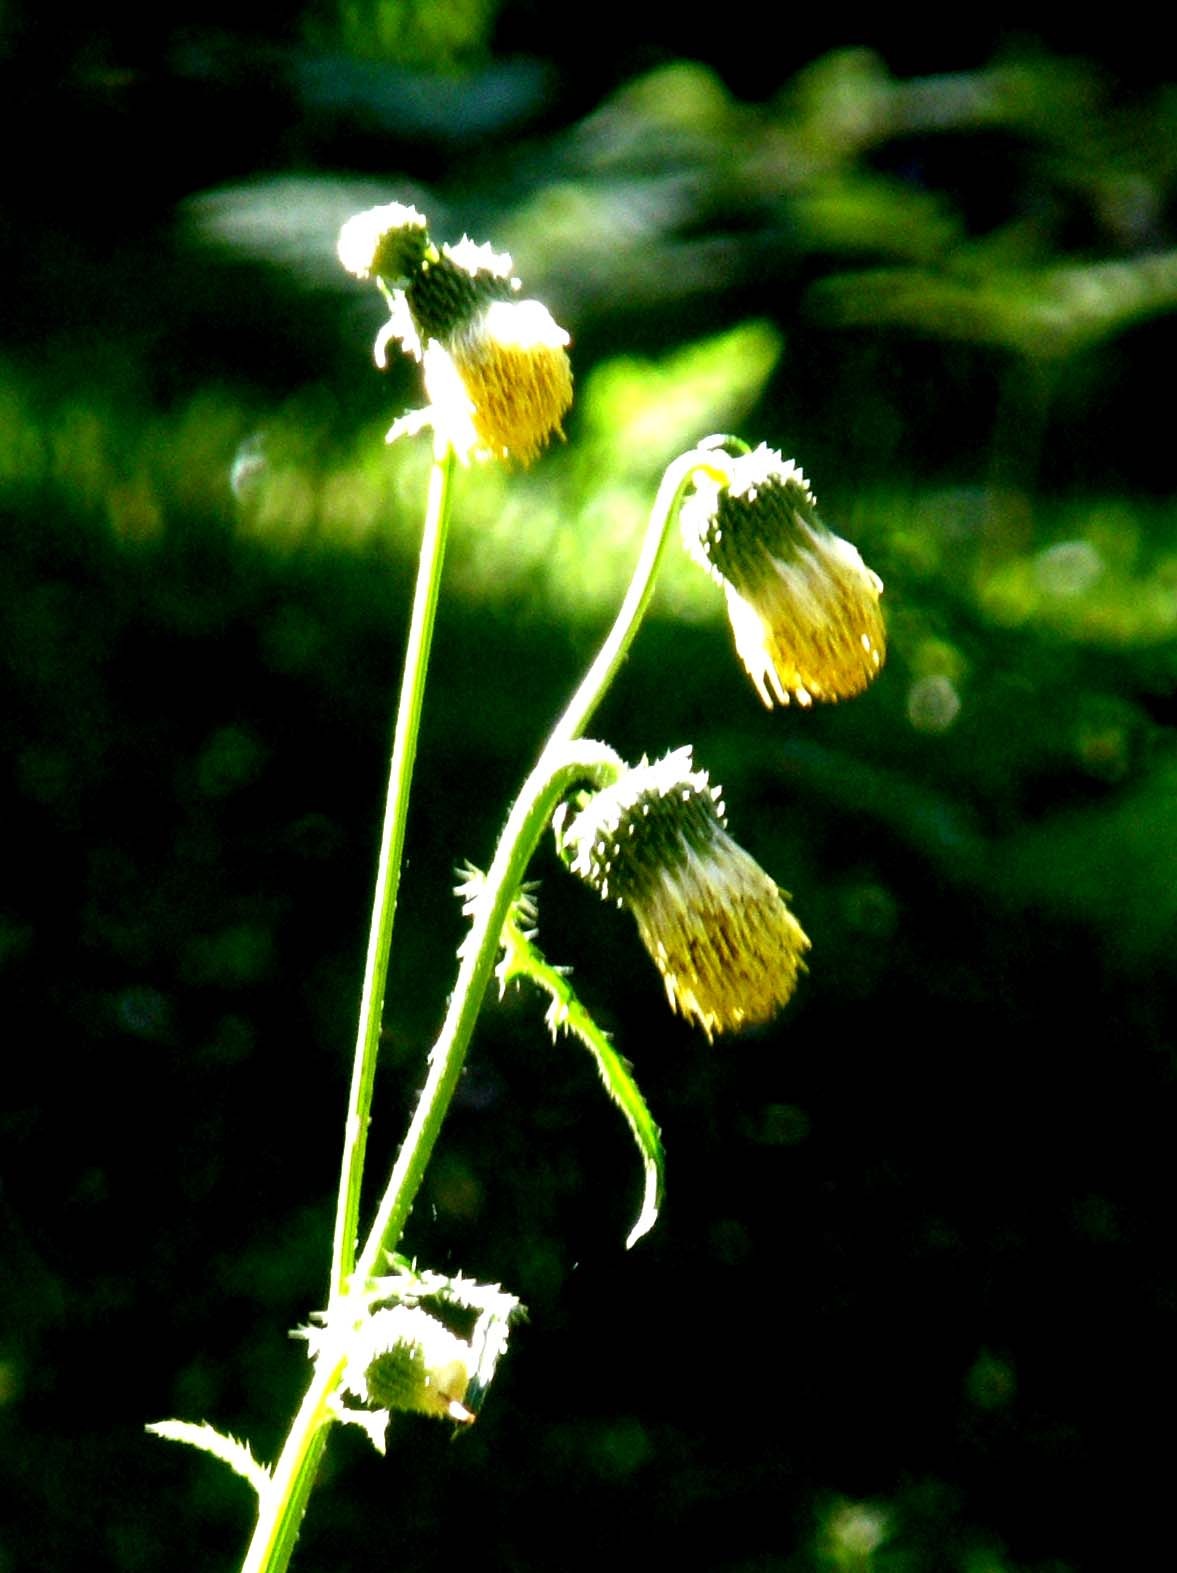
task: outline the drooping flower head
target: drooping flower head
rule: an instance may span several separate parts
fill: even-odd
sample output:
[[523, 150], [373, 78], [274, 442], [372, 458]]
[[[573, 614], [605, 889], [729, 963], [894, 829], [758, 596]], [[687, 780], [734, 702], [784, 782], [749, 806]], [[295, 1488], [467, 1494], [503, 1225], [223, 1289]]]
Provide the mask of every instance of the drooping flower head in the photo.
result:
[[661, 973], [672, 1008], [697, 1021], [708, 1036], [770, 1019], [791, 997], [809, 942], [774, 881], [727, 833], [721, 788], [711, 786], [706, 772], [694, 770], [690, 748], [677, 749], [652, 765], [644, 760], [616, 783], [592, 795], [574, 817], [563, 816], [557, 826], [558, 843], [568, 866], [602, 895], [633, 912], [642, 941]]
[[878, 601], [884, 585], [852, 544], [830, 531], [818, 516], [815, 498], [800, 468], [764, 445], [735, 459], [719, 452], [707, 456], [727, 477], [722, 481], [706, 471], [697, 474], [679, 515], [688, 553], [723, 587], [738, 654], [765, 704], [835, 700], [857, 694], [867, 687], [883, 663], [887, 638]]
[[566, 349], [570, 338], [539, 301], [518, 298], [521, 287], [509, 256], [467, 239], [438, 247], [429, 239], [423, 217], [412, 208], [393, 203], [353, 217], [341, 229], [338, 250], [342, 263], [359, 278], [376, 277], [389, 304], [390, 318], [376, 339], [376, 362], [382, 367], [392, 339], [422, 364], [431, 409], [396, 422], [389, 439], [431, 422], [446, 435], [464, 463], [473, 458], [513, 459], [530, 465], [554, 435], [562, 435], [562, 420], [572, 401], [572, 376]]

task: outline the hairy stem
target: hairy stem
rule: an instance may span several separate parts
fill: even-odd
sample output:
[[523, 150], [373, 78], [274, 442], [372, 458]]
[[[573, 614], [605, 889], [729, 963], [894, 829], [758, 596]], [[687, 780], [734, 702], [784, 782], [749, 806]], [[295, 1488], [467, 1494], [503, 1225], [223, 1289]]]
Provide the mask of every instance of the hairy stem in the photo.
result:
[[[612, 750], [599, 743], [583, 742], [546, 752], [518, 797], [500, 839], [475, 920], [462, 951], [462, 961], [450, 1008], [430, 1058], [430, 1069], [402, 1149], [354, 1275], [359, 1292], [334, 1301], [340, 1351], [349, 1325], [365, 1315], [362, 1288], [382, 1264], [383, 1254], [394, 1247], [414, 1201], [455, 1088], [498, 949], [503, 924], [532, 852], [557, 802], [572, 785], [587, 779], [601, 786], [615, 779], [624, 767]], [[347, 1356], [323, 1352], [316, 1363], [314, 1374], [260, 1503], [257, 1524], [241, 1573], [286, 1573], [331, 1420], [330, 1398], [337, 1386]], [[353, 1309], [341, 1311], [350, 1297]]]
[[471, 929], [461, 949], [461, 964], [447, 1014], [431, 1053], [429, 1073], [382, 1201], [357, 1265], [356, 1282], [364, 1285], [382, 1264], [382, 1255], [395, 1249], [414, 1202], [464, 1063], [465, 1055], [499, 949], [503, 925], [539, 839], [559, 801], [572, 786], [587, 780], [600, 787], [616, 780], [625, 766], [608, 746], [592, 742], [575, 742], [546, 748], [511, 809], [484, 884]]
[[332, 1252], [330, 1300], [341, 1295], [354, 1266], [360, 1197], [376, 1059], [379, 1048], [385, 989], [398, 891], [410, 788], [449, 519], [456, 455], [447, 441], [436, 440], [391, 760], [348, 1108]]
[[712, 437], [671, 463], [665, 471], [653, 505], [637, 564], [619, 612], [593, 663], [548, 739], [548, 747], [580, 736], [607, 691], [631, 645], [653, 593], [657, 572], [662, 560], [686, 490], [696, 472], [707, 469], [720, 482], [726, 477], [708, 457], [708, 449], [734, 440], [724, 437]]
[[326, 1440], [330, 1417], [329, 1401], [344, 1367], [343, 1357], [333, 1362], [324, 1357], [316, 1363], [313, 1376], [265, 1492], [260, 1496], [257, 1523], [240, 1573], [281, 1573], [288, 1567]]
[[[683, 497], [694, 474], [704, 468], [724, 479], [707, 451], [727, 439], [716, 437], [670, 463], [659, 486], [637, 563], [619, 613], [594, 662], [549, 737], [536, 766], [517, 798], [500, 838], [474, 925], [463, 947], [462, 964], [442, 1030], [430, 1054], [430, 1072], [357, 1267], [356, 1284], [362, 1286], [379, 1266], [382, 1254], [394, 1250], [413, 1205], [456, 1085], [495, 959], [504, 922], [546, 820], [570, 784], [591, 774], [581, 761], [590, 757], [570, 752], [617, 673], [652, 596], [656, 575]], [[621, 763], [604, 745], [589, 744], [610, 760], [609, 773], [595, 784], [616, 778]]]
[[[355, 1258], [355, 1235], [368, 1115], [404, 833], [407, 799], [443, 550], [454, 462], [452, 452], [436, 451], [393, 757], [349, 1111], [332, 1264], [332, 1303], [338, 1308], [353, 1290], [355, 1319], [363, 1318], [363, 1289], [401, 1239], [456, 1086], [498, 950], [503, 926], [536, 845], [557, 803], [573, 785], [587, 780], [600, 787], [615, 781], [625, 766], [603, 743], [577, 742], [620, 667], [651, 598], [655, 577], [686, 489], [697, 470], [708, 470], [723, 478], [706, 452], [723, 439], [711, 440], [670, 464], [659, 487], [634, 575], [613, 626], [588, 673], [552, 733], [507, 818], [461, 958], [461, 965], [445, 1021], [431, 1052], [427, 1079], [362, 1252]], [[330, 1402], [346, 1360], [322, 1355], [273, 1472], [242, 1573], [286, 1573], [331, 1419]]]

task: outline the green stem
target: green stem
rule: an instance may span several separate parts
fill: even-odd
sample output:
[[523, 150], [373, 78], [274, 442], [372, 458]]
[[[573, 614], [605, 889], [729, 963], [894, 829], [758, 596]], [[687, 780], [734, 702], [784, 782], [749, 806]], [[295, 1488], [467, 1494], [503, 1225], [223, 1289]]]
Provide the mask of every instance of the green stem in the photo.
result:
[[[458, 979], [448, 1014], [430, 1057], [430, 1071], [376, 1219], [357, 1265], [354, 1282], [365, 1285], [382, 1263], [383, 1252], [394, 1248], [415, 1198], [455, 1087], [499, 946], [499, 938], [513, 898], [537, 842], [559, 800], [572, 785], [587, 779], [601, 786], [617, 778], [624, 767], [617, 755], [601, 743], [585, 742], [546, 752], [518, 797], [505, 826], [462, 957]], [[322, 1354], [259, 1507], [257, 1524], [241, 1573], [286, 1573], [331, 1421], [330, 1402], [347, 1357]], [[347, 1317], [338, 1323], [341, 1352], [345, 1347]], [[356, 1317], [363, 1315], [363, 1297], [356, 1297]]]
[[314, 1373], [265, 1493], [260, 1497], [257, 1523], [240, 1573], [282, 1573], [288, 1567], [324, 1447], [331, 1416], [328, 1401], [336, 1386], [345, 1363], [342, 1357], [332, 1362], [324, 1357], [315, 1364]]
[[[722, 478], [702, 446], [670, 464], [659, 488], [635, 573], [614, 624], [597, 657], [551, 735], [507, 818], [462, 955], [460, 970], [445, 1021], [431, 1053], [428, 1076], [363, 1250], [352, 1266], [368, 1110], [404, 830], [405, 805], [444, 538], [454, 460], [436, 453], [410, 642], [421, 627], [417, 655], [407, 657], [393, 761], [351, 1099], [333, 1259], [332, 1301], [343, 1298], [349, 1278], [361, 1291], [400, 1240], [454, 1092], [500, 944], [503, 925], [535, 847], [556, 805], [572, 785], [587, 779], [602, 787], [617, 778], [624, 766], [603, 743], [577, 742], [624, 658], [652, 594], [655, 575], [686, 488], [696, 470], [708, 469]], [[286, 1573], [326, 1437], [330, 1406], [345, 1360], [321, 1355], [260, 1507], [257, 1526], [241, 1573]]]
[[619, 757], [603, 743], [585, 742], [547, 746], [511, 809], [484, 884], [470, 930], [461, 949], [461, 964], [447, 1014], [431, 1053], [429, 1073], [368, 1238], [357, 1264], [355, 1282], [362, 1286], [383, 1265], [384, 1254], [395, 1249], [419, 1189], [462, 1068], [469, 1043], [500, 946], [502, 930], [532, 854], [557, 804], [572, 786], [587, 780], [599, 787], [616, 780], [625, 767]]
[[697, 470], [710, 470], [720, 481], [727, 477], [708, 459], [707, 449], [734, 440], [724, 437], [712, 437], [671, 463], [664, 474], [653, 505], [639, 558], [616, 620], [593, 663], [549, 737], [546, 748], [581, 736], [626, 656], [653, 593], [657, 572], [663, 557], [686, 490]]
[[408, 801], [448, 526], [456, 457], [449, 443], [436, 439], [391, 760], [348, 1109], [333, 1242], [330, 1295], [332, 1301], [343, 1292], [354, 1265], [361, 1186], [376, 1061], [379, 1047], [385, 990], [405, 834]]
[[[730, 439], [715, 436], [670, 464], [659, 486], [635, 570], [618, 615], [594, 662], [550, 735], [538, 762], [511, 810], [498, 845], [475, 922], [463, 947], [461, 967], [444, 1024], [430, 1055], [430, 1071], [356, 1269], [355, 1282], [361, 1286], [380, 1267], [382, 1254], [395, 1250], [417, 1194], [457, 1082], [498, 949], [503, 924], [546, 820], [569, 785], [568, 768], [587, 774], [583, 764], [566, 765], [570, 745], [580, 737], [623, 661], [651, 598], [656, 577], [681, 501], [695, 473], [704, 468], [725, 479], [708, 452]], [[592, 744], [611, 760], [614, 780], [620, 763], [604, 745]]]

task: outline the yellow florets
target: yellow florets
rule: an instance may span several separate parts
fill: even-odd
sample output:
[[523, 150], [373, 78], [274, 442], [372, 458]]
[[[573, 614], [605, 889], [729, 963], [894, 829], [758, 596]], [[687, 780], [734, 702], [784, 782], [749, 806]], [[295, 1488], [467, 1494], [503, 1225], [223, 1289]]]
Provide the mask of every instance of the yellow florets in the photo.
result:
[[884, 585], [852, 544], [830, 531], [818, 516], [815, 498], [799, 468], [763, 446], [739, 459], [716, 454], [716, 464], [726, 471], [726, 481], [700, 472], [680, 515], [686, 548], [723, 587], [738, 654], [765, 704], [842, 699], [859, 693], [869, 685], [885, 659], [886, 633], [878, 601]]
[[603, 895], [632, 910], [641, 939], [661, 973], [671, 1007], [699, 1024], [708, 1036], [768, 1020], [791, 998], [810, 942], [787, 906], [783, 893], [753, 858], [727, 834], [720, 790], [711, 786], [705, 772], [693, 770], [690, 750], [684, 747], [652, 765], [644, 761], [613, 786], [596, 793], [559, 836], [570, 867]]
[[[391, 316], [376, 340], [376, 361], [383, 367], [388, 345], [393, 339], [422, 364], [430, 409], [398, 420], [389, 440], [431, 423], [465, 463], [473, 459], [510, 459], [529, 465], [555, 436], [563, 436], [562, 421], [572, 401], [572, 371], [566, 351], [570, 338], [539, 301], [519, 298], [520, 282], [513, 274], [511, 256], [465, 238], [453, 245], [433, 246], [416, 211], [394, 204], [351, 218], [340, 233], [339, 252], [345, 266], [359, 277], [380, 277]], [[389, 263], [404, 264], [390, 289]]]
[[[512, 458], [528, 466], [554, 435], [562, 435], [562, 419], [572, 402], [572, 372], [565, 349], [569, 337], [540, 302], [532, 300], [493, 301], [470, 328], [455, 336], [449, 348], [441, 350], [455, 370], [466, 408], [456, 413], [455, 429], [463, 434], [457, 451], [478, 456]], [[440, 398], [433, 385], [440, 380], [447, 402], [457, 391], [448, 375], [439, 376], [435, 361], [432, 374], [427, 354], [426, 383], [437, 410]]]

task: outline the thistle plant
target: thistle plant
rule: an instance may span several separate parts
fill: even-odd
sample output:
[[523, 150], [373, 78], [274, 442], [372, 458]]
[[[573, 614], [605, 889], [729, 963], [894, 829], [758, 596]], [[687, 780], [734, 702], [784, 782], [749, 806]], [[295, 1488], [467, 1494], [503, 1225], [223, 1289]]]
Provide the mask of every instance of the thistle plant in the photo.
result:
[[509, 1291], [423, 1268], [401, 1252], [404, 1231], [437, 1141], [489, 984], [526, 980], [547, 997], [547, 1028], [577, 1038], [594, 1057], [603, 1085], [630, 1125], [644, 1169], [643, 1201], [626, 1243], [632, 1247], [656, 1222], [665, 1183], [660, 1131], [627, 1063], [560, 968], [541, 953], [529, 860], [549, 829], [566, 868], [632, 915], [673, 1007], [710, 1038], [773, 1018], [793, 995], [810, 944], [783, 890], [729, 834], [721, 793], [685, 746], [632, 765], [586, 732], [638, 629], [677, 522], [686, 549], [724, 589], [738, 653], [762, 701], [805, 705], [861, 692], [884, 662], [881, 584], [852, 546], [827, 529], [802, 472], [774, 451], [725, 436], [708, 437], [670, 463], [657, 490], [637, 564], [614, 624], [517, 795], [485, 873], [466, 865], [457, 888], [469, 926], [443, 1025], [429, 1055], [427, 1077], [374, 1216], [360, 1234], [359, 1202], [413, 768], [457, 465], [531, 465], [558, 436], [573, 397], [567, 335], [542, 304], [524, 296], [509, 257], [468, 239], [437, 245], [422, 214], [396, 203], [356, 215], [343, 226], [337, 251], [345, 269], [380, 290], [390, 314], [374, 345], [379, 366], [394, 343], [421, 365], [427, 404], [393, 423], [389, 441], [431, 429], [433, 457], [393, 746], [345, 1131], [326, 1305], [300, 1330], [313, 1366], [306, 1392], [273, 1468], [258, 1463], [246, 1445], [207, 1426], [167, 1420], [150, 1429], [218, 1456], [249, 1482], [257, 1496], [257, 1522], [241, 1573], [279, 1573], [288, 1566], [324, 1447], [334, 1425], [359, 1426], [382, 1452], [391, 1413], [410, 1412], [466, 1427], [475, 1421], [522, 1307]]

